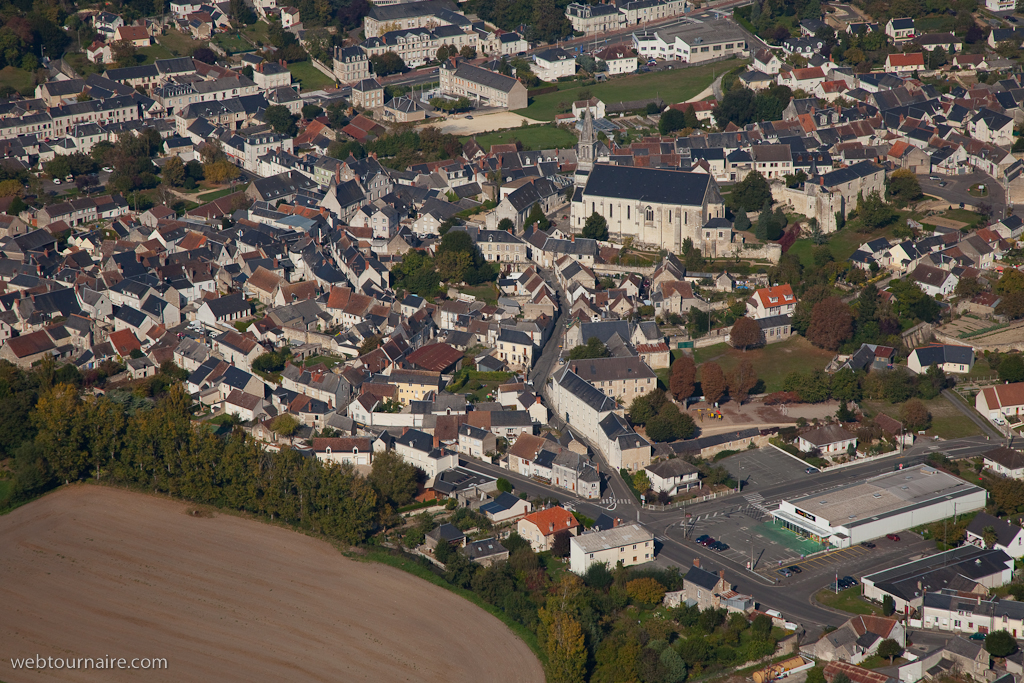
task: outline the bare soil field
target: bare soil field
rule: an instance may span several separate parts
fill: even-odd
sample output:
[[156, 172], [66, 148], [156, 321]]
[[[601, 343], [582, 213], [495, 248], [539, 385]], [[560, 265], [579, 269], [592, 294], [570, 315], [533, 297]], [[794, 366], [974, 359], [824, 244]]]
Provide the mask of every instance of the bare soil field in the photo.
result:
[[[186, 504], [154, 496], [89, 485], [69, 486], [0, 518], [0, 679], [9, 683], [25, 681], [439, 681], [544, 681], [543, 668], [528, 647], [496, 618], [458, 596], [391, 567], [349, 560], [327, 543], [281, 528], [228, 515], [189, 516]], [[11, 657], [166, 657], [167, 670], [13, 671]]]

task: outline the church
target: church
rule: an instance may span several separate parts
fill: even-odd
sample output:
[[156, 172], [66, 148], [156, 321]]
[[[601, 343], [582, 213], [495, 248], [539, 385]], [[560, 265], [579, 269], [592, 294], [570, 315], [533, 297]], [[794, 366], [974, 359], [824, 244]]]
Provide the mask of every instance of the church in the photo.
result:
[[571, 205], [571, 225], [574, 232], [581, 232], [587, 219], [594, 211], [606, 219], [610, 238], [618, 242], [631, 236], [635, 243], [662, 248], [678, 254], [687, 238], [704, 253], [719, 252], [719, 246], [732, 245], [731, 224], [725, 218], [725, 207], [716, 181], [708, 174], [676, 170], [613, 165], [597, 163], [597, 140], [589, 108], [585, 114], [577, 154], [576, 188]]

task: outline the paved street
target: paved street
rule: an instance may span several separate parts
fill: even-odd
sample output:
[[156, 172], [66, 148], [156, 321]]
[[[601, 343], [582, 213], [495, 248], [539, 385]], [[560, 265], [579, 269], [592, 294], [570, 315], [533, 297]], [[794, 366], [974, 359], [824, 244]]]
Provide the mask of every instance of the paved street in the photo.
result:
[[[917, 175], [923, 193], [934, 196], [946, 201], [955, 208], [961, 203], [974, 206], [983, 203], [989, 204], [993, 210], [993, 216], [997, 219], [1002, 218], [1002, 212], [1005, 207], [1005, 196], [1002, 186], [990, 176], [980, 171], [976, 171], [970, 174], [955, 176], [933, 175], [941, 180], [932, 180], [930, 175]], [[979, 184], [985, 184], [989, 191], [989, 195], [983, 198], [973, 197], [967, 191], [972, 185]], [[945, 183], [944, 188], [938, 183]]]

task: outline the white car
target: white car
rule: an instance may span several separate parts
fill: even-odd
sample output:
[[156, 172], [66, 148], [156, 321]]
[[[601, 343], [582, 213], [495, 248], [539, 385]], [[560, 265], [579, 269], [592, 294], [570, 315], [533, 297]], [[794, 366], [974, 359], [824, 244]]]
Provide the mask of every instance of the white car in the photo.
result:
[[71, 176], [70, 174], [64, 178], [65, 182], [69, 182], [67, 183], [73, 182], [74, 178], [72, 174]]
[[114, 170], [110, 167], [104, 167], [103, 166], [102, 171], [110, 173]]
[[61, 183], [61, 182], [60, 178], [56, 178], [56, 177], [51, 181], [56, 185], [60, 185]]

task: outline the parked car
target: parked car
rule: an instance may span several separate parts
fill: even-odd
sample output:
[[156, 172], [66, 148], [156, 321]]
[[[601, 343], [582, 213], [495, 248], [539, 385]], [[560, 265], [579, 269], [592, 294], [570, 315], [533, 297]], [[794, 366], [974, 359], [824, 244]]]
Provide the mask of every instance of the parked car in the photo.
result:
[[70, 174], [66, 176], [64, 180], [69, 183], [74, 181], [74, 179], [73, 175]]
[[700, 545], [707, 547], [716, 542], [715, 539], [709, 536], [704, 541], [700, 542]]
[[707, 535], [702, 535], [698, 537], [693, 541], [697, 544], [704, 544], [705, 541], [710, 540], [711, 540], [711, 537]]
[[892, 533], [886, 535], [886, 538], [891, 541], [897, 542], [901, 540], [899, 535]]
[[858, 582], [854, 577], [850, 576], [844, 576], [843, 578], [842, 576], [842, 581], [847, 582], [849, 585], [853, 586], [858, 585]]
[[779, 569], [777, 573], [787, 578], [792, 576], [793, 572], [788, 568], [781, 568], [783, 569]]
[[948, 183], [944, 181], [942, 181], [938, 183], [939, 187], [943, 187], [947, 186]]
[[867, 542], [862, 542], [860, 545], [865, 548], [869, 549], [873, 549], [877, 547], [876, 546], [873, 542], [865, 541]]
[[794, 565], [787, 568], [787, 569], [796, 574], [798, 574], [802, 573], [802, 569], [798, 566]]
[[805, 473], [808, 474], [819, 473], [820, 471], [818, 468], [814, 467], [810, 467], [806, 468]]
[[62, 183], [61, 182], [60, 178], [55, 177], [52, 181], [54, 185], [59, 185]]
[[929, 180], [935, 181], [939, 181], [941, 177], [934, 175], [930, 176], [929, 175]]
[[471, 115], [467, 115], [465, 118], [468, 120], [472, 120], [473, 118], [473, 116]]
[[110, 167], [104, 167], [103, 166], [102, 171], [109, 173], [113, 172], [113, 169]]
[[728, 549], [729, 546], [719, 541], [709, 544], [709, 548], [717, 552], [721, 552]]

